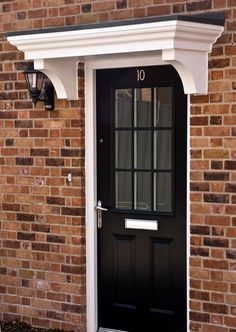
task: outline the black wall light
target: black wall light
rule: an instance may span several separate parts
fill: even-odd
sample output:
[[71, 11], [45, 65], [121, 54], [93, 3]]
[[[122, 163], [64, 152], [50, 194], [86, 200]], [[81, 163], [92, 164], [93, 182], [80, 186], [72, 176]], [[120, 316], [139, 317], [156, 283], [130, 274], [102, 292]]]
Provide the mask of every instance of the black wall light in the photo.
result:
[[46, 75], [41, 72], [34, 69], [33, 64], [30, 64], [26, 70], [24, 71], [25, 77], [27, 84], [28, 89], [34, 105], [39, 101], [44, 101], [45, 109], [51, 112], [54, 108], [54, 88], [51, 82], [47, 77]]

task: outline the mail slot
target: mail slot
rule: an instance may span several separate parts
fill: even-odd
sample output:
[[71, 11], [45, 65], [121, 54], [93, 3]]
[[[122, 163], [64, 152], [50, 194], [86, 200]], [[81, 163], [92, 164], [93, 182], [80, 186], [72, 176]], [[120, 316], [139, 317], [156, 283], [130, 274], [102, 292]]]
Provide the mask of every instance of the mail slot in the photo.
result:
[[158, 229], [158, 221], [156, 220], [151, 220], [133, 219], [125, 219], [125, 228], [128, 229], [137, 229], [152, 230], [157, 231]]

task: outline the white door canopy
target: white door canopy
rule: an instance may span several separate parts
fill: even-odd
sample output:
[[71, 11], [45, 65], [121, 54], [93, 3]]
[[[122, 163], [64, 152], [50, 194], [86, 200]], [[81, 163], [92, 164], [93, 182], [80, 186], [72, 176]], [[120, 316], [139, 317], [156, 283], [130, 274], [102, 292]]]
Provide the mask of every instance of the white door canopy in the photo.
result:
[[[109, 23], [66, 27], [8, 33], [7, 38], [10, 43], [16, 46], [19, 50], [24, 52], [26, 60], [33, 60], [35, 68], [45, 73], [51, 80], [56, 90], [58, 98], [78, 99], [77, 78], [77, 63], [109, 58], [149, 58], [150, 65], [171, 64], [176, 68], [182, 80], [185, 93], [206, 94], [208, 85], [208, 55], [217, 39], [223, 33], [224, 19], [222, 12], [198, 15], [179, 15], [164, 17], [160, 17]], [[135, 66], [135, 60], [132, 65]]]

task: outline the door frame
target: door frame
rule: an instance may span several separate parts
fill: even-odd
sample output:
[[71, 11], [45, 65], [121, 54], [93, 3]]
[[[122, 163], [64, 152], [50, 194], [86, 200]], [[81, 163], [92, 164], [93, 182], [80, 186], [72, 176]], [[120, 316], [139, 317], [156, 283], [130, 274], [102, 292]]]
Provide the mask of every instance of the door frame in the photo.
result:
[[[86, 275], [87, 319], [87, 332], [96, 332], [98, 325], [98, 309], [97, 266], [97, 222], [95, 205], [97, 205], [97, 172], [96, 149], [96, 69], [107, 69], [127, 67], [134, 67], [168, 65], [160, 57], [149, 55], [132, 55], [128, 55], [103, 57], [92, 58], [85, 63], [85, 152], [85, 175], [86, 197]], [[189, 185], [190, 165], [190, 123], [189, 119], [190, 109], [190, 97], [188, 94], [187, 105], [187, 168], [186, 181], [187, 185], [186, 192], [186, 246], [187, 250], [186, 255], [187, 267], [186, 265], [187, 295], [187, 326], [189, 326], [189, 268], [190, 246], [190, 189]]]

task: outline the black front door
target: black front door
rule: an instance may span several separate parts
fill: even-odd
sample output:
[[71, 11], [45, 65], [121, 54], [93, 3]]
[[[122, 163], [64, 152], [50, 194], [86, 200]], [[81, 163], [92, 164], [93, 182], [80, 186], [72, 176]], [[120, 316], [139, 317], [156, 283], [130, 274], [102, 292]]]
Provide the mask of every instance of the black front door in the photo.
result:
[[151, 67], [105, 70], [97, 70], [97, 198], [108, 211], [103, 211], [98, 232], [98, 312], [100, 328], [128, 331], [149, 331], [187, 332], [186, 321], [186, 116], [186, 99], [180, 79], [174, 68], [170, 66]]

